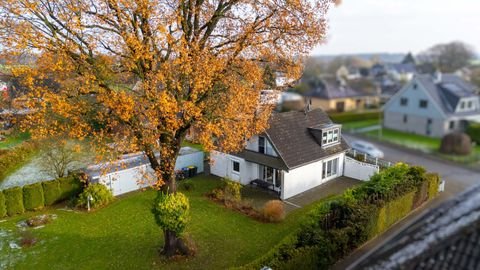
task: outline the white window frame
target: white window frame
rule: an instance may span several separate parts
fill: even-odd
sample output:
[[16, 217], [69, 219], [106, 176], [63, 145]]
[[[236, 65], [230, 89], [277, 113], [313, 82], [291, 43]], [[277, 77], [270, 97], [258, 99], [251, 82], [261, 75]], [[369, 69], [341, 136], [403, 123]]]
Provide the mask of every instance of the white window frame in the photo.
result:
[[[334, 157], [336, 158], [329, 159], [322, 162], [322, 175], [321, 173], [322, 180], [331, 179], [329, 178], [337, 177], [339, 172], [339, 168], [340, 158], [338, 157]], [[330, 166], [330, 171], [328, 171], [328, 169]], [[335, 167], [334, 165], [335, 163]]]
[[327, 146], [336, 144], [340, 142], [341, 138], [341, 132], [339, 127], [336, 128], [328, 129], [322, 131], [322, 146]]

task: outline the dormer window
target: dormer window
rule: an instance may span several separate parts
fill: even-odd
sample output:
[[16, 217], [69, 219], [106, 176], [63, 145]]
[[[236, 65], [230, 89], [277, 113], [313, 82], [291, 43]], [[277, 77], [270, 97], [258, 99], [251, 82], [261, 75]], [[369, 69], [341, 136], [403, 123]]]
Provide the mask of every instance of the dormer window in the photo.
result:
[[265, 137], [261, 136], [259, 136], [258, 139], [258, 152], [264, 154], [272, 156], [278, 156], [270, 143]]
[[314, 136], [317, 142], [323, 147], [336, 144], [340, 142], [340, 132], [341, 126], [336, 124], [328, 124], [326, 125], [322, 125], [316, 126], [309, 128], [310, 133]]

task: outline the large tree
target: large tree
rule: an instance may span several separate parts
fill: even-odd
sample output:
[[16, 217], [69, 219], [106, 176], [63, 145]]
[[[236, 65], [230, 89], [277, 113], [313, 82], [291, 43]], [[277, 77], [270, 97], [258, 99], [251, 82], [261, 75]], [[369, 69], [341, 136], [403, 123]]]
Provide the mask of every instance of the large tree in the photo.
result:
[[432, 47], [425, 52], [421, 54], [421, 58], [425, 61], [432, 63], [436, 68], [443, 72], [454, 72], [459, 69], [468, 66], [470, 60], [475, 59], [475, 53], [474, 49], [470, 46], [464, 43], [455, 41], [456, 42], [452, 42], [444, 44], [439, 44]]
[[[114, 141], [115, 148], [124, 151], [144, 151], [156, 173], [154, 184], [166, 193], [174, 193], [176, 189], [174, 169], [175, 161], [187, 130], [193, 127], [200, 132], [198, 139], [209, 150], [215, 149], [227, 152], [239, 150], [247, 138], [266, 129], [271, 108], [259, 105], [259, 92], [264, 88], [263, 69], [266, 61], [292, 78], [297, 78], [301, 71], [300, 59], [322, 40], [325, 30], [325, 15], [332, 1], [327, 0], [53, 0], [1, 0], [0, 6], [0, 42], [7, 55], [18, 55], [26, 52], [37, 56], [33, 65], [18, 66], [14, 71], [31, 90], [29, 106], [36, 112], [26, 119], [35, 137], [46, 137], [59, 134], [81, 139], [89, 137], [99, 147]], [[163, 251], [170, 256], [178, 251], [182, 241], [174, 231], [164, 229], [165, 244]], [[62, 87], [51, 89], [38, 82], [47, 78], [56, 80]], [[106, 147], [96, 151], [108, 153], [113, 151]]]

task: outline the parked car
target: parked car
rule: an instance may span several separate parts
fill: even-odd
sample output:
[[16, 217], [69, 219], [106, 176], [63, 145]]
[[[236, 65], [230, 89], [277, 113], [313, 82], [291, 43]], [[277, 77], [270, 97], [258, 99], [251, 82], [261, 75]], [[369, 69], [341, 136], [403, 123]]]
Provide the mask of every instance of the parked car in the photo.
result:
[[364, 153], [375, 158], [382, 158], [384, 157], [384, 153], [374, 145], [370, 143], [363, 141], [355, 141], [351, 143], [352, 150], [353, 149], [359, 152]]

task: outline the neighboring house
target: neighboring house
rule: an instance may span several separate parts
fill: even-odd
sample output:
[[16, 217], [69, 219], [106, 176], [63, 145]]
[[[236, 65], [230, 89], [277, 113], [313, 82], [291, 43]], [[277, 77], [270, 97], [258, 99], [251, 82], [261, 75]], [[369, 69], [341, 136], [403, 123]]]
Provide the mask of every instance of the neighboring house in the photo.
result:
[[405, 229], [404, 229], [393, 238], [387, 241], [352, 265], [347, 269], [380, 269], [384, 270], [401, 269], [479, 269], [480, 263], [480, 186], [476, 186], [421, 216]]
[[[88, 166], [85, 171], [89, 178], [89, 182], [103, 184], [111, 190], [114, 196], [120, 195], [126, 193], [146, 187], [152, 184], [155, 177], [155, 175], [146, 156], [142, 153], [131, 154], [123, 155], [122, 158], [116, 161]], [[190, 166], [195, 166], [198, 174], [204, 171], [204, 154], [202, 151], [189, 147], [182, 147], [177, 158], [175, 166], [175, 170], [180, 170], [183, 168]]]
[[412, 79], [415, 74], [417, 74], [415, 64], [411, 63], [394, 63], [392, 64], [388, 64], [385, 66], [387, 75], [398, 81], [408, 81]]
[[361, 78], [362, 76], [360, 72], [360, 69], [355, 67], [350, 67], [352, 66], [347, 67], [344, 65], [342, 65], [336, 72], [337, 79], [338, 78], [342, 78], [348, 80], [353, 80]]
[[[233, 154], [227, 154], [214, 151], [210, 156], [212, 160], [210, 172], [215, 175], [232, 179], [246, 185], [254, 181], [278, 192], [281, 199], [286, 199], [318, 186], [338, 177], [344, 175], [345, 152], [350, 148], [341, 136], [341, 125], [334, 124], [322, 110], [317, 109], [310, 111], [293, 111], [273, 114], [269, 122], [269, 128], [262, 134], [254, 136], [247, 141], [245, 149], [239, 153]], [[368, 175], [372, 175], [375, 171], [371, 171]]]
[[434, 137], [441, 137], [454, 131], [464, 131], [469, 121], [480, 122], [480, 101], [479, 96], [475, 94], [475, 87], [454, 74], [445, 74], [437, 73], [434, 75], [417, 75], [384, 105], [384, 126], [387, 128]]
[[357, 110], [361, 110], [370, 107], [379, 103], [379, 95], [373, 91], [362, 91], [365, 89], [355, 89], [353, 88], [343, 80], [334, 80], [323, 78], [317, 78], [306, 82], [310, 90], [304, 94], [311, 104], [311, 108], [320, 108], [325, 111], [335, 111], [340, 112]]

